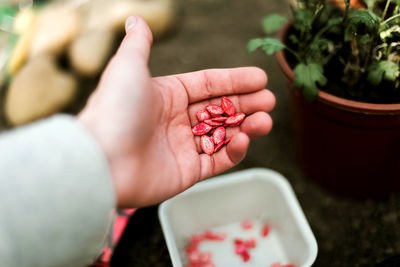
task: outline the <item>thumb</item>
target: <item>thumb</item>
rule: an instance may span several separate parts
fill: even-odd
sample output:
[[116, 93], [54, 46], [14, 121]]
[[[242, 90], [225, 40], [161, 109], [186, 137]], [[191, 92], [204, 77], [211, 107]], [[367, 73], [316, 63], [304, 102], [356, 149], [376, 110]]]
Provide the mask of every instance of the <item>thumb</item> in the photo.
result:
[[152, 33], [149, 27], [143, 18], [136, 16], [130, 16], [126, 21], [125, 25], [126, 35], [123, 40], [119, 48], [116, 56], [126, 59], [134, 61], [138, 61], [143, 64], [147, 65], [150, 53], [152, 43], [153, 39]]

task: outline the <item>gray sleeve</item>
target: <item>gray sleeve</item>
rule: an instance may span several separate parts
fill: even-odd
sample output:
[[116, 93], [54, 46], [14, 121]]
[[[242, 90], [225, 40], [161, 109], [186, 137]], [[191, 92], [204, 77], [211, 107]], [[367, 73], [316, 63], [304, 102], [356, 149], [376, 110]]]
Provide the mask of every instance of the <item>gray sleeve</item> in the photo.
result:
[[99, 146], [85, 129], [72, 116], [61, 115], [0, 135], [0, 256], [1, 266], [13, 267], [40, 266], [84, 266], [91, 262], [99, 251], [100, 246], [108, 226], [111, 211], [115, 205], [115, 196], [108, 163]]

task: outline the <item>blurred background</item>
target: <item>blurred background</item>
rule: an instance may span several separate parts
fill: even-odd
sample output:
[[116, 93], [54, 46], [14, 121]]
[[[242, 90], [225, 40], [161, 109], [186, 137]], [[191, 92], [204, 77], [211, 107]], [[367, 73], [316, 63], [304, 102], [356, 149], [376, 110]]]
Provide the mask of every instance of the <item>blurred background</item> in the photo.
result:
[[[273, 169], [283, 174], [291, 183], [318, 242], [319, 252], [314, 266], [372, 266], [389, 257], [400, 254], [400, 196], [393, 194], [382, 200], [346, 198], [331, 194], [303, 175], [297, 165], [293, 148], [292, 125], [286, 80], [273, 57], [266, 57], [262, 52], [246, 53], [246, 45], [249, 39], [263, 36], [260, 21], [267, 13], [276, 12], [284, 14], [288, 12], [287, 3], [283, 0], [104, 0], [78, 1], [55, 1], [49, 4], [44, 1], [37, 1], [32, 9], [32, 1], [0, 1], [0, 58], [1, 78], [0, 105], [1, 109], [0, 131], [27, 123], [58, 112], [77, 113], [84, 105], [88, 96], [95, 88], [101, 72], [108, 59], [116, 49], [123, 35], [123, 22], [127, 16], [134, 13], [142, 15], [149, 23], [156, 38], [150, 60], [150, 70], [154, 76], [193, 71], [208, 68], [220, 68], [253, 65], [263, 68], [269, 75], [268, 89], [274, 92], [277, 98], [277, 106], [271, 114], [274, 120], [274, 128], [270, 135], [257, 139], [251, 143], [247, 156], [242, 163], [229, 172], [254, 167], [264, 167]], [[158, 220], [156, 206], [136, 211], [112, 259], [112, 266], [171, 266], [167, 249]]]

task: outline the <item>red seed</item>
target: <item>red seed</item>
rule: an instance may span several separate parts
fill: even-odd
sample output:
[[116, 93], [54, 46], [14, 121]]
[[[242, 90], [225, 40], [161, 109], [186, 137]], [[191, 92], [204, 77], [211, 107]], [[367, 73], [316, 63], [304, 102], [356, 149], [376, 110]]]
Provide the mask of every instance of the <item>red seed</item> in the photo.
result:
[[216, 128], [214, 132], [213, 131], [212, 139], [214, 143], [216, 145], [224, 141], [226, 135], [226, 131], [224, 127], [221, 126], [221, 127]]
[[212, 128], [213, 127], [203, 122], [201, 122], [192, 128], [192, 131], [194, 135], [199, 136], [203, 135], [209, 132]]
[[231, 127], [235, 127], [239, 126], [242, 122], [239, 122], [239, 123], [228, 125]]
[[245, 241], [245, 244], [247, 248], [255, 248], [256, 246], [256, 240], [253, 238], [248, 239], [250, 240]]
[[225, 240], [226, 236], [227, 236], [226, 233], [222, 233], [220, 234], [214, 233], [208, 230], [206, 231], [205, 231], [203, 235], [205, 239], [210, 240], [217, 241], [221, 241]]
[[295, 265], [293, 264], [286, 264], [281, 267], [295, 267]]
[[242, 255], [247, 249], [247, 248], [243, 241], [240, 240], [236, 241], [235, 239], [235, 253], [239, 255]]
[[229, 117], [225, 122], [225, 124], [230, 125], [230, 126], [233, 125], [237, 126], [239, 124], [244, 120], [245, 116], [245, 114], [243, 113], [237, 113], [234, 115]]
[[200, 258], [200, 253], [202, 252], [200, 252], [196, 250], [197, 251], [193, 251], [188, 254], [187, 257], [190, 262], [198, 262]]
[[232, 116], [235, 114], [235, 109], [233, 104], [230, 99], [226, 98], [228, 97], [223, 96], [221, 100], [221, 106], [224, 111], [227, 115]]
[[241, 254], [242, 258], [243, 261], [246, 262], [250, 260], [250, 255], [248, 251], [247, 250], [245, 251]]
[[209, 112], [212, 117], [217, 117], [221, 116], [224, 112], [224, 111], [220, 106], [216, 105], [208, 105], [207, 107], [206, 105], [206, 110]]
[[190, 243], [197, 244], [205, 240], [204, 236], [200, 235], [192, 235], [190, 239]]
[[211, 115], [205, 110], [199, 110], [196, 114], [197, 119], [201, 122], [203, 122], [203, 121], [211, 118]]
[[241, 227], [246, 230], [248, 229], [252, 229], [253, 227], [253, 225], [251, 221], [244, 221], [241, 223]]
[[200, 144], [202, 149], [206, 154], [211, 155], [214, 153], [214, 144], [212, 140], [209, 136], [205, 135], [202, 135], [200, 139]]
[[203, 252], [200, 254], [200, 258], [199, 261], [203, 263], [207, 263], [207, 262], [211, 261], [212, 257], [212, 253], [208, 251], [207, 252]]
[[231, 140], [233, 138], [231, 137], [229, 138], [228, 139], [224, 141], [224, 145], [228, 144]]
[[214, 153], [218, 151], [224, 146], [225, 142], [223, 141], [221, 142], [215, 146]]
[[271, 266], [269, 267], [282, 267], [280, 263], [278, 262], [271, 264]]
[[270, 232], [270, 228], [269, 225], [264, 225], [261, 231], [261, 235], [262, 237], [266, 237], [269, 233]]
[[212, 121], [217, 122], [225, 122], [228, 117], [227, 117], [219, 116], [221, 117], [216, 117], [211, 119]]
[[254, 238], [250, 238], [250, 239], [246, 241], [236, 238], [235, 240], [234, 238], [235, 250], [235, 254], [239, 255], [241, 256], [243, 261], [246, 262], [250, 259], [249, 249], [253, 248], [256, 246], [256, 242]]
[[217, 126], [215, 127], [221, 126], [225, 123], [221, 122], [217, 122], [210, 120], [212, 119], [208, 119], [203, 122], [211, 126]]

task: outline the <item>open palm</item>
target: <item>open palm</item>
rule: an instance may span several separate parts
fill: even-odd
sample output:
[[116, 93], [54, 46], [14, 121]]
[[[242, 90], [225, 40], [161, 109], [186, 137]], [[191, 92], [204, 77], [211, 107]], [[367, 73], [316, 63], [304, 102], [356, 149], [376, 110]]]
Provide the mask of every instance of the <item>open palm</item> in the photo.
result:
[[[250, 138], [267, 134], [272, 126], [272, 121], [267, 113], [273, 108], [275, 100], [271, 92], [264, 90], [267, 80], [264, 71], [253, 67], [244, 68], [207, 70], [183, 74], [152, 78], [147, 67], [147, 63], [152, 40], [150, 31], [142, 18], [137, 18], [136, 24], [128, 33], [117, 53], [108, 66], [97, 89], [84, 110], [80, 115], [80, 119], [96, 137], [108, 158], [117, 194], [118, 207], [139, 207], [160, 202], [186, 189], [198, 181], [219, 173], [239, 163], [246, 153]], [[199, 144], [199, 137], [194, 137], [190, 129], [197, 123], [196, 112], [211, 103], [220, 104], [220, 96], [228, 96], [234, 104], [237, 112], [242, 112], [248, 115], [240, 127], [227, 128], [227, 136], [233, 139], [227, 146], [211, 156], [201, 152]]]

